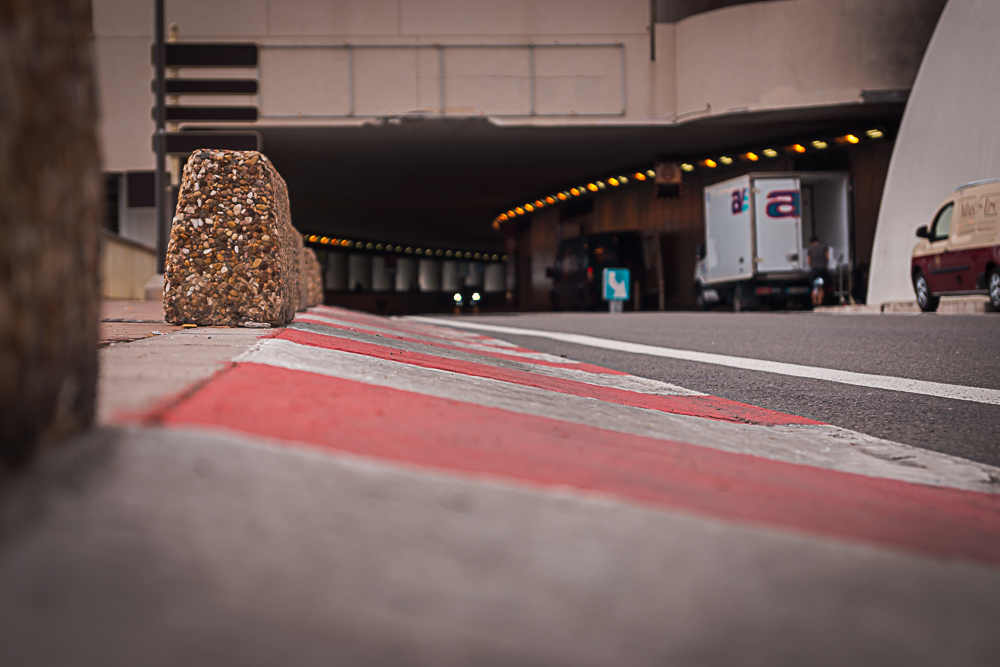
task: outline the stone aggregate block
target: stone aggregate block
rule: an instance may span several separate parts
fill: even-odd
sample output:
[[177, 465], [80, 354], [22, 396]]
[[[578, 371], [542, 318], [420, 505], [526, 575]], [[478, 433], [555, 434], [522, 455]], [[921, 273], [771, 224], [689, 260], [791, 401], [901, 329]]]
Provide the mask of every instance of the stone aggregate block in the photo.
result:
[[307, 286], [305, 278], [306, 269], [305, 246], [301, 235], [298, 235], [297, 240], [299, 264], [299, 281], [298, 286], [299, 292], [298, 311], [305, 311], [308, 306], [308, 295]]
[[301, 276], [302, 282], [306, 285], [307, 303], [307, 307], [311, 307], [322, 304], [323, 300], [323, 291], [322, 272], [321, 267], [315, 252], [312, 248], [304, 248], [304, 267]]
[[164, 292], [165, 319], [172, 324], [195, 324], [203, 326], [281, 326], [291, 321], [299, 305], [300, 236], [291, 223], [286, 184], [265, 155], [255, 151], [202, 150], [193, 152], [185, 166], [167, 252]]
[[92, 423], [96, 400], [100, 246], [99, 231], [104, 195], [97, 130], [98, 112], [93, 73], [91, 1], [87, 0], [6, 0], [0, 3], [0, 466], [24, 464], [37, 449], [57, 442]]

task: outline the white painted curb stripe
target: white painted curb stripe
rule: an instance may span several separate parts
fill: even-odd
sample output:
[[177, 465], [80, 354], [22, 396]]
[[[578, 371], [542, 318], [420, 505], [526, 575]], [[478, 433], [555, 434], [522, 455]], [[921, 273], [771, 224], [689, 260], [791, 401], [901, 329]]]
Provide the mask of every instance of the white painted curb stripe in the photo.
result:
[[488, 331], [504, 334], [544, 338], [586, 346], [645, 355], [689, 361], [804, 378], [822, 380], [851, 385], [995, 405], [1000, 405], [1000, 390], [941, 383], [889, 376], [877, 375], [787, 363], [669, 348], [594, 337], [586, 335], [465, 322], [442, 318], [410, 317], [406, 319], [439, 325]]

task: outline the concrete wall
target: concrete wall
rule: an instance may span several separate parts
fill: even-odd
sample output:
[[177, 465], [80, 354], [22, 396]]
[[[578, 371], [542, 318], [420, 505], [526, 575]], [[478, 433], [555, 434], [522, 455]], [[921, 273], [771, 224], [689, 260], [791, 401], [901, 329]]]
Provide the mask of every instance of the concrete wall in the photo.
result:
[[[259, 105], [264, 125], [356, 125], [383, 114], [486, 115], [500, 122], [536, 125], [672, 123], [707, 112], [714, 113], [860, 101], [861, 90], [909, 88], [942, 0], [776, 0], [726, 8], [691, 16], [677, 23], [651, 23], [648, 0], [260, 0], [169, 1], [166, 21], [179, 24], [181, 40], [254, 40], [262, 45], [260, 69], [241, 74], [260, 77], [260, 96], [228, 100]], [[94, 49], [100, 86], [105, 169], [119, 171], [152, 168], [151, 78], [152, 3], [132, 0], [93, 0]], [[181, 97], [181, 103], [211, 100]]]
[[101, 284], [101, 297], [108, 299], [142, 299], [144, 295], [144, 287], [156, 271], [155, 249], [103, 232], [101, 240], [101, 258], [100, 262]]
[[890, 165], [875, 238], [869, 304], [914, 299], [909, 273], [911, 251], [917, 240], [914, 235], [916, 228], [929, 223], [939, 204], [961, 184], [982, 179], [1000, 177], [1000, 124], [996, 118], [1000, 105], [1000, 47], [996, 35], [1000, 20], [1000, 4], [994, 0], [950, 0], [928, 47], [903, 119]]
[[944, 0], [783, 0], [742, 5], [692, 16], [676, 24], [676, 112], [683, 117], [741, 111], [860, 102], [863, 90], [905, 89], [911, 86]]

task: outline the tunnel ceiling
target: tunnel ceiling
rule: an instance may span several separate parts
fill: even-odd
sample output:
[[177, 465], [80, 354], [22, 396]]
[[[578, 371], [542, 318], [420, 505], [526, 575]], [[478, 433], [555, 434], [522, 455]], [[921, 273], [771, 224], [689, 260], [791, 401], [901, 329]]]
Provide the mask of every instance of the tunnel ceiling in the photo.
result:
[[502, 235], [490, 227], [494, 216], [512, 206], [618, 170], [651, 165], [658, 155], [695, 158], [711, 153], [863, 125], [899, 121], [902, 104], [856, 105], [763, 113], [741, 113], [670, 126], [501, 126], [484, 119], [405, 118], [350, 127], [260, 127], [264, 149], [288, 183], [293, 221], [300, 230], [343, 237], [494, 251], [502, 249]]

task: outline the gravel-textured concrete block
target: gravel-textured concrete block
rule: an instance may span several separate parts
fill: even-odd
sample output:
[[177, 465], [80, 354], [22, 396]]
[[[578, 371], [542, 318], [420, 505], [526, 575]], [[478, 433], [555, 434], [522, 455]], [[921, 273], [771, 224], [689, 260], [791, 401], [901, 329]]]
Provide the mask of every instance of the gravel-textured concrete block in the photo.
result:
[[291, 225], [286, 184], [266, 156], [254, 151], [199, 150], [193, 153], [185, 167], [168, 249], [165, 277], [164, 306], [166, 321], [177, 324], [247, 326], [262, 325], [281, 326], [291, 321], [299, 304], [300, 236]]
[[314, 250], [310, 248], [305, 248], [303, 253], [304, 261], [304, 267], [300, 278], [302, 282], [306, 287], [307, 303], [307, 307], [319, 305], [323, 303], [323, 292], [322, 271]]

